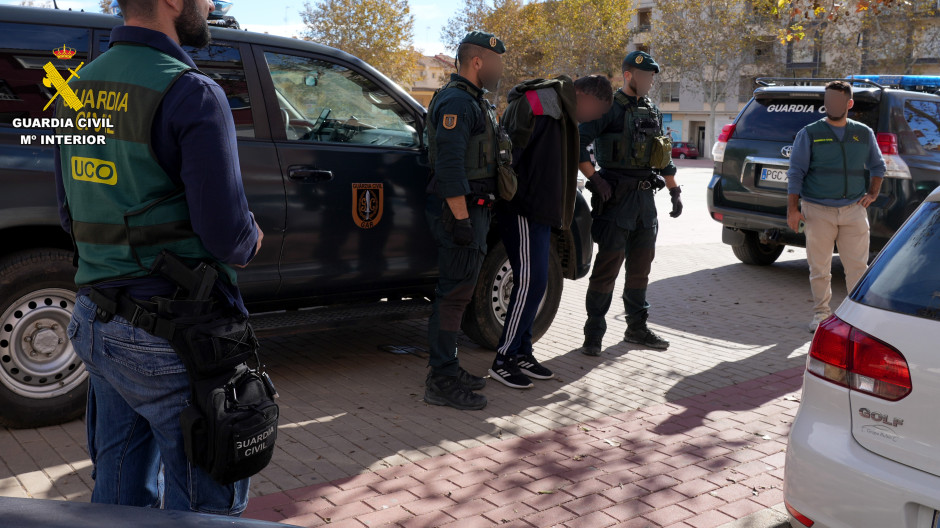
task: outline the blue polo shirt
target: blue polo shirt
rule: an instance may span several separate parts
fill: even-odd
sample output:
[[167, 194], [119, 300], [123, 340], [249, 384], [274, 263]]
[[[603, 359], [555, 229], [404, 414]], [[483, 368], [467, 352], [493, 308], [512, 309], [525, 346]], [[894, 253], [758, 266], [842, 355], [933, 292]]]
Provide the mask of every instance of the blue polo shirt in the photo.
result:
[[[245, 265], [254, 257], [258, 237], [253, 215], [249, 210], [240, 172], [234, 123], [225, 93], [219, 85], [207, 77], [193, 72], [188, 72], [181, 76], [165, 95], [152, 124], [152, 148], [158, 162], [171, 179], [184, 186], [193, 229], [207, 250], [220, 261], [232, 265]], [[136, 26], [119, 26], [112, 30], [110, 44], [129, 42], [150, 46], [194, 68], [195, 64], [187, 53], [164, 33]], [[125, 287], [126, 294], [144, 301], [155, 295], [171, 295], [176, 289], [169, 281], [161, 277], [153, 276], [110, 281], [95, 286], [101, 288]], [[70, 228], [68, 216], [64, 206], [66, 196], [61, 172], [60, 151], [55, 147], [56, 183], [61, 225], [68, 232]], [[238, 288], [219, 282], [222, 294], [243, 312], [247, 313]], [[87, 296], [89, 287], [82, 287], [77, 294]]]

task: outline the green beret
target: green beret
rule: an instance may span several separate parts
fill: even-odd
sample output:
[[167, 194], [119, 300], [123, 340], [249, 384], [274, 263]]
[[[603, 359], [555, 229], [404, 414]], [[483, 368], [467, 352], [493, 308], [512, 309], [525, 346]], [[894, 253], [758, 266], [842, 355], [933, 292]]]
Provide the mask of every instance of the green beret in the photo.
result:
[[466, 35], [460, 43], [461, 44], [467, 43], [479, 46], [490, 50], [498, 54], [503, 54], [506, 50], [503, 42], [490, 33], [476, 31], [472, 31]]
[[648, 71], [653, 71], [656, 73], [660, 73], [660, 68], [658, 64], [648, 53], [640, 51], [633, 51], [627, 55], [623, 62], [623, 68], [624, 72], [628, 66], [632, 66], [638, 69]]

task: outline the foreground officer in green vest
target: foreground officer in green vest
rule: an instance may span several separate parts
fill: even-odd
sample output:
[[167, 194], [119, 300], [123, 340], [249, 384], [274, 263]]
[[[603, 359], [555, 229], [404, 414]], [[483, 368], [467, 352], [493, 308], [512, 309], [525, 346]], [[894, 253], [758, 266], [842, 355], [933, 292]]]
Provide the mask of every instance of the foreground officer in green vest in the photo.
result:
[[[581, 152], [579, 168], [589, 179], [589, 187], [592, 192], [592, 237], [599, 246], [586, 296], [587, 321], [584, 328], [585, 340], [581, 352], [593, 356], [599, 356], [606, 327], [605, 316], [611, 305], [615, 283], [622, 265], [626, 262], [626, 279], [623, 296], [628, 327], [624, 341], [663, 351], [670, 345], [647, 327], [649, 305], [646, 296], [658, 229], [657, 213], [654, 200], [654, 191], [668, 186], [673, 206], [670, 216], [677, 217], [682, 213], [680, 190], [675, 181], [676, 168], [671, 161], [671, 141], [662, 129], [662, 115], [658, 108], [646, 97], [660, 68], [649, 54], [635, 50], [626, 56], [622, 64], [624, 87], [615, 93], [613, 107], [600, 119], [579, 125]], [[596, 172], [586, 148], [592, 141], [600, 170]]]
[[810, 281], [814, 304], [814, 315], [808, 326], [809, 332], [815, 332], [819, 324], [831, 315], [831, 266], [834, 244], [837, 248], [845, 270], [847, 291], [852, 290], [867, 268], [869, 254], [870, 234], [867, 207], [877, 199], [887, 168], [874, 132], [866, 124], [846, 118], [854, 104], [851, 85], [843, 81], [828, 82], [824, 94], [824, 103], [827, 117], [806, 126], [795, 136], [788, 173], [788, 225], [795, 233], [805, 229], [807, 258], [810, 269]]
[[[140, 328], [137, 316], [123, 317], [124, 309], [108, 313], [108, 302], [91, 300], [109, 298], [137, 306], [156, 297], [171, 298], [177, 287], [167, 279], [149, 272], [160, 251], [171, 250], [186, 263], [207, 262], [218, 272], [217, 297], [224, 311], [246, 313], [231, 266], [244, 266], [260, 249], [262, 233], [248, 207], [241, 181], [233, 120], [223, 90], [200, 71], [179, 45], [205, 46], [209, 40], [207, 16], [215, 8], [209, 0], [119, 0], [126, 25], [113, 29], [110, 49], [81, 71], [81, 78], [70, 83], [85, 105], [81, 112], [110, 113], [113, 134], [107, 134], [106, 145], [62, 145], [56, 155], [57, 187], [64, 228], [71, 233], [77, 249], [77, 300], [67, 333], [88, 371], [90, 382], [86, 423], [95, 483], [92, 502], [238, 515], [247, 506], [248, 478], [222, 486], [186, 457], [180, 419], [191, 393], [188, 371], [168, 341]], [[110, 111], [98, 106], [116, 93], [120, 103]], [[77, 112], [60, 104], [58, 115], [75, 119]]]
[[435, 405], [444, 405], [464, 410], [482, 409], [487, 403], [486, 397], [471, 391], [484, 388], [485, 380], [469, 373], [460, 367], [457, 356], [457, 336], [464, 312], [471, 299], [487, 249], [486, 236], [490, 229], [491, 210], [499, 189], [497, 181], [500, 163], [511, 164], [511, 148], [498, 125], [495, 110], [483, 95], [497, 88], [503, 69], [501, 55], [506, 51], [503, 43], [491, 34], [471, 31], [460, 43], [457, 54], [458, 71], [432, 99], [427, 114], [427, 128], [433, 174], [429, 187], [428, 220], [438, 246], [440, 275], [432, 314], [429, 321], [430, 361], [431, 370], [426, 380], [425, 402]]

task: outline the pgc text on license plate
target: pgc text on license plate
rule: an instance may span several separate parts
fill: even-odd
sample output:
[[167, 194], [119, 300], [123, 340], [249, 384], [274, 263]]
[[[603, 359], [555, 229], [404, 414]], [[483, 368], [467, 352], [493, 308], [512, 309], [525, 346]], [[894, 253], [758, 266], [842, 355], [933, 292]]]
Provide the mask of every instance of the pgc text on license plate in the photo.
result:
[[777, 183], [788, 183], [787, 171], [785, 169], [781, 169], [761, 168], [760, 180], [764, 182]]

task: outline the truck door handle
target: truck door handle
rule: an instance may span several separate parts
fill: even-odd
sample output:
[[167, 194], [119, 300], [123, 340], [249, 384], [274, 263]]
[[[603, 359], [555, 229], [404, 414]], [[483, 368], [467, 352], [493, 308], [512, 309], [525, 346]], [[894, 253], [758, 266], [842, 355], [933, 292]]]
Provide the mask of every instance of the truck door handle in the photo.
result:
[[298, 181], [305, 183], [322, 183], [332, 181], [334, 177], [332, 171], [321, 170], [306, 166], [295, 166], [289, 168], [289, 180]]

